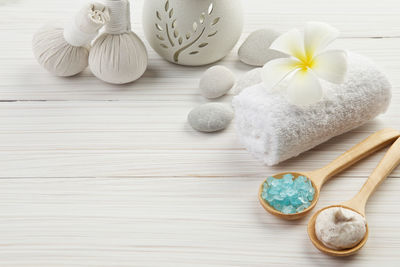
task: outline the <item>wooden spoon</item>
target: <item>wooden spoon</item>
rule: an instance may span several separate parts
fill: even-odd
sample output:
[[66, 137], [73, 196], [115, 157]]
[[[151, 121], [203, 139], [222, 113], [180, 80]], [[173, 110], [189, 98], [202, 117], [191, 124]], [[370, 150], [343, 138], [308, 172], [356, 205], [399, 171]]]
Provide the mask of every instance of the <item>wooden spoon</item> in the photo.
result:
[[264, 182], [260, 186], [258, 194], [259, 201], [266, 211], [280, 218], [288, 220], [294, 220], [302, 218], [314, 208], [319, 198], [320, 191], [325, 182], [327, 182], [330, 178], [346, 169], [360, 160], [372, 154], [393, 142], [400, 136], [400, 132], [393, 129], [384, 129], [373, 134], [326, 166], [317, 170], [309, 172], [289, 172], [273, 175], [274, 178], [280, 179], [286, 174], [293, 174], [295, 179], [299, 176], [304, 176], [310, 179], [315, 190], [315, 196], [310, 206], [301, 212], [290, 214], [285, 214], [275, 209], [267, 202], [262, 198], [262, 194]]
[[400, 137], [391, 147], [387, 152], [384, 157], [370, 176], [357, 195], [350, 200], [339, 205], [334, 205], [323, 208], [313, 215], [308, 224], [308, 234], [310, 239], [314, 245], [316, 247], [321, 251], [329, 255], [342, 257], [343, 256], [349, 256], [360, 250], [366, 242], [368, 238], [368, 223], [366, 226], [366, 233], [363, 239], [353, 248], [342, 250], [336, 250], [326, 247], [317, 237], [315, 231], [315, 222], [320, 212], [326, 209], [334, 207], [343, 207], [354, 211], [365, 217], [365, 207], [369, 198], [386, 178], [400, 163]]

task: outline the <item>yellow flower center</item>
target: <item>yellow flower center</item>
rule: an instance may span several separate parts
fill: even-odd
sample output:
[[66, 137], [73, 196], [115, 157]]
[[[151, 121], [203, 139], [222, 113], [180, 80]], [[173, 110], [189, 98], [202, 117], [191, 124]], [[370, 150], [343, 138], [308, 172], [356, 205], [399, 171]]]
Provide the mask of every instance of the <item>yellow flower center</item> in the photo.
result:
[[299, 62], [299, 68], [303, 69], [304, 70], [311, 69], [313, 68], [315, 64], [314, 57], [311, 55], [306, 55], [305, 57], [299, 58], [301, 62], [300, 64]]

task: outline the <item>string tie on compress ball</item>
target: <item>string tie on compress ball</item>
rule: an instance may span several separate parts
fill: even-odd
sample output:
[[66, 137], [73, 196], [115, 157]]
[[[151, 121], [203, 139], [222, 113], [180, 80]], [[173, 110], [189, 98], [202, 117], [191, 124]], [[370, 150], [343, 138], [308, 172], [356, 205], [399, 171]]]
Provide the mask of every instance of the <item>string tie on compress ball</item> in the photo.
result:
[[131, 28], [130, 19], [130, 5], [129, 1], [125, 0], [106, 0], [105, 3], [108, 8], [109, 8], [110, 12], [110, 21], [105, 28], [105, 32], [111, 34], [120, 34], [130, 32]]
[[98, 30], [109, 22], [110, 16], [107, 8], [100, 4], [96, 3], [92, 3], [86, 7], [81, 10], [71, 21], [64, 26], [64, 37], [66, 41], [70, 44], [74, 46], [84, 46], [90, 43], [98, 34]]

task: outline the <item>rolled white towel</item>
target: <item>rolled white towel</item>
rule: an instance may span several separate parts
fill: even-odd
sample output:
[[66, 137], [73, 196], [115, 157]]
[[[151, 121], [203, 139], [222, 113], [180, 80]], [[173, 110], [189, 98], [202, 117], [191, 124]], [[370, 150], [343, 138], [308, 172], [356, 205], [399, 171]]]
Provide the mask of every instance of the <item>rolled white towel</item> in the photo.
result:
[[325, 94], [324, 99], [314, 105], [304, 108], [299, 107], [289, 103], [281, 93], [270, 93], [264, 89], [262, 84], [257, 84], [245, 89], [233, 99], [233, 106], [235, 110], [235, 120], [236, 130], [240, 140], [252, 155], [267, 165], [275, 165], [283, 161], [296, 156], [336, 136], [340, 135], [364, 124], [387, 110], [391, 99], [391, 85], [383, 73], [379, 70], [375, 64], [365, 57], [349, 52], [348, 61], [348, 73], [345, 83], [339, 85], [321, 81]]

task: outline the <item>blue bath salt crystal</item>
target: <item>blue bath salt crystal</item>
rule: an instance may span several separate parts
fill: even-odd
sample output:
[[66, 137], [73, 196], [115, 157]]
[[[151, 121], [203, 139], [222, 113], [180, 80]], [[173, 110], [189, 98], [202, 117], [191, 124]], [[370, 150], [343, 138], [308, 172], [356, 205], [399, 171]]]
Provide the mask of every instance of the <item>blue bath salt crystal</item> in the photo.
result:
[[261, 195], [262, 199], [265, 201], [276, 210], [285, 214], [293, 214], [301, 212], [309, 207], [314, 199], [315, 194], [315, 190], [311, 182], [308, 178], [303, 176], [298, 176], [296, 179], [293, 174], [286, 174], [280, 179], [273, 177], [268, 177], [263, 185], [263, 189]]

